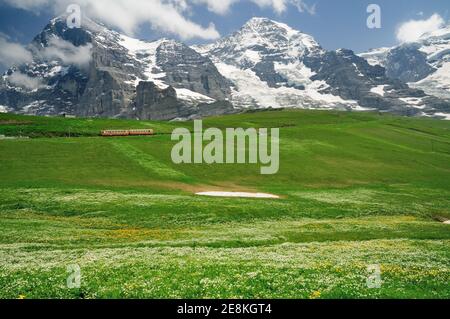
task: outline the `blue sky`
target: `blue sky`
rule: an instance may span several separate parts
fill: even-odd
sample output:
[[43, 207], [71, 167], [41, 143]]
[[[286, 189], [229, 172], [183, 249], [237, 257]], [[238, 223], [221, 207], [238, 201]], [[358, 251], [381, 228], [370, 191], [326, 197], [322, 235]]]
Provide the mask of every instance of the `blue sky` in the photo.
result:
[[[303, 0], [310, 6], [315, 5], [315, 14], [300, 12], [293, 6], [289, 6], [281, 13], [268, 6], [261, 7], [249, 1], [239, 1], [231, 6], [227, 14], [219, 14], [211, 11], [204, 5], [194, 4], [182, 15], [196, 24], [206, 28], [210, 23], [214, 23], [216, 31], [222, 36], [226, 35], [236, 30], [252, 17], [257, 16], [262, 16], [286, 23], [295, 28], [312, 35], [326, 49], [348, 48], [360, 52], [373, 48], [385, 46], [391, 46], [397, 43], [395, 33], [400, 24], [413, 19], [424, 19], [429, 17], [434, 13], [438, 13], [445, 21], [449, 21], [450, 2], [446, 0], [376, 0], [369, 1], [361, 0]], [[10, 41], [28, 43], [46, 24], [57, 12], [56, 8], [46, 7], [39, 7], [27, 10], [14, 8], [12, 3], [18, 3], [11, 0], [0, 0], [0, 32], [8, 36]], [[135, 37], [151, 40], [164, 36], [174, 38], [179, 38], [176, 33], [169, 33], [152, 28], [152, 23], [143, 23], [139, 24]], [[370, 3], [375, 3], [381, 6], [382, 12], [382, 29], [368, 29], [366, 25], [367, 14], [366, 9]], [[195, 37], [190, 39], [184, 39], [188, 43], [199, 43], [212, 41]]]

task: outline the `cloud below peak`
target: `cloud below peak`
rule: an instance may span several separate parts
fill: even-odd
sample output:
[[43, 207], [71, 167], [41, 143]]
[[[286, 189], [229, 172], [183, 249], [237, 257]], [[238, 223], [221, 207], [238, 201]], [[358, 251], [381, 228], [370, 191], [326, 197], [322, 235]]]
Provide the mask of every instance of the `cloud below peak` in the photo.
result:
[[61, 61], [65, 65], [75, 65], [81, 69], [87, 67], [92, 58], [92, 45], [90, 44], [83, 46], [76, 47], [71, 43], [67, 41], [63, 40], [59, 38], [51, 38], [47, 47], [46, 47], [37, 52], [43, 60], [52, 61], [57, 60]]
[[413, 42], [419, 40], [424, 34], [439, 30], [445, 25], [445, 21], [439, 14], [435, 13], [431, 17], [427, 19], [417, 20], [412, 20], [402, 23], [397, 30], [396, 34], [398, 41], [403, 43], [408, 42]]
[[28, 63], [33, 60], [32, 54], [25, 48], [21, 45], [16, 43], [9, 42], [6, 38], [0, 36], [0, 65], [8, 67], [12, 65], [19, 64]]
[[42, 79], [34, 77], [31, 77], [18, 71], [19, 72], [15, 72], [7, 78], [9, 83], [22, 88], [30, 90], [36, 90], [41, 88], [45, 86], [44, 85]]

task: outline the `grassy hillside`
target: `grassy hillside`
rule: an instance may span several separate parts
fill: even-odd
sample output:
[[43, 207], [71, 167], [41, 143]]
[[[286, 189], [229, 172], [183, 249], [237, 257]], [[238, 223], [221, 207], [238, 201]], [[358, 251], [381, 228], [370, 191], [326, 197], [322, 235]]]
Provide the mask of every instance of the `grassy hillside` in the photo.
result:
[[[0, 297], [62, 297], [79, 298], [136, 297], [155, 298], [178, 297], [195, 298], [214, 297], [273, 298], [424, 297], [450, 298], [450, 226], [439, 221], [450, 219], [450, 122], [424, 119], [414, 119], [375, 114], [308, 111], [271, 111], [205, 119], [204, 127], [280, 127], [280, 172], [274, 176], [259, 175], [259, 165], [174, 165], [169, 157], [174, 143], [170, 139], [171, 130], [180, 126], [192, 129], [192, 123], [178, 123], [91, 119], [70, 119], [0, 115], [0, 134], [11, 137], [28, 136], [32, 138], [0, 139]], [[194, 196], [195, 192], [208, 190], [259, 191], [281, 195], [280, 200], [211, 198]], [[102, 138], [98, 136], [100, 129], [153, 128], [160, 134], [150, 137]], [[66, 289], [67, 265], [80, 264], [83, 284], [80, 289]], [[383, 283], [380, 289], [369, 289], [366, 283], [369, 265], [380, 265]]]

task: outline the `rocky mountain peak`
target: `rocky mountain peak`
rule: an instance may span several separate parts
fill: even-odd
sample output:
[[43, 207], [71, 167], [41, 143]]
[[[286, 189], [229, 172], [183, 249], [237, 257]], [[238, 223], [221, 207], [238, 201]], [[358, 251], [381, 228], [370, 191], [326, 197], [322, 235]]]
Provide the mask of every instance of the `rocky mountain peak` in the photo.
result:
[[[115, 31], [110, 30], [106, 25], [89, 17], [85, 15], [83, 15], [81, 19], [81, 23], [80, 28], [87, 31], [94, 33], [107, 32], [113, 32]], [[70, 14], [64, 13], [59, 16], [58, 16], [51, 20], [50, 21], [49, 25], [52, 25], [63, 24], [68, 28], [67, 24], [67, 20]]]
[[[296, 30], [283, 23], [264, 18], [255, 17], [249, 20], [241, 29], [227, 37], [223, 38], [212, 44], [195, 48], [200, 52], [213, 58], [213, 60], [220, 61], [241, 68], [258, 68], [260, 74], [269, 72], [274, 62], [287, 63], [294, 63], [311, 54], [321, 54], [323, 50], [313, 37], [309, 35]], [[278, 82], [279, 78], [273, 78], [269, 82]]]
[[262, 35], [267, 32], [275, 31], [276, 30], [280, 32], [285, 33], [295, 31], [287, 25], [267, 18], [261, 17], [254, 17], [249, 20], [241, 27], [240, 32], [248, 32], [259, 33]]
[[236, 38], [236, 40], [248, 46], [252, 46], [258, 45], [273, 49], [284, 50], [292, 49], [294, 51], [299, 49], [313, 51], [320, 49], [320, 45], [315, 40], [312, 36], [301, 32], [292, 28], [286, 24], [265, 18], [256, 17], [251, 19], [236, 33], [229, 38]]
[[81, 28], [68, 28], [67, 22], [68, 14], [63, 14], [51, 20], [44, 28], [42, 32], [35, 37], [32, 44], [36, 45], [38, 47], [47, 47], [51, 38], [59, 38], [69, 42], [76, 46], [83, 46], [93, 41], [93, 38], [103, 33], [117, 34], [117, 32], [110, 30], [105, 26], [87, 17], [83, 17], [81, 21]]
[[241, 28], [237, 33], [257, 33], [262, 36], [266, 36], [270, 37], [274, 32], [286, 36], [284, 37], [289, 37], [295, 34], [303, 33], [301, 31], [294, 29], [288, 25], [284, 23], [269, 19], [270, 18], [258, 17], [254, 17], [247, 21]]

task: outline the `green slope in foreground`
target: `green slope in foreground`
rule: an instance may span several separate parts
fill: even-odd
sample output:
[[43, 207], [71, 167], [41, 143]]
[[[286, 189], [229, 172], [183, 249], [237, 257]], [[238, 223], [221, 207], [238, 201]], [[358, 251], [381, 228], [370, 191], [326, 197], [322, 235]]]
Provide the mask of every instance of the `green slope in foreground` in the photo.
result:
[[[173, 144], [169, 135], [175, 127], [192, 127], [192, 123], [177, 123], [49, 118], [0, 115], [0, 135], [33, 137], [28, 139], [0, 139], [0, 298], [9, 298], [344, 298], [450, 298], [450, 226], [441, 222], [450, 218], [450, 122], [425, 119], [413, 119], [374, 114], [307, 111], [272, 111], [212, 118], [205, 121], [204, 127], [280, 127], [281, 166], [278, 175], [262, 176], [257, 165], [174, 165], [169, 157]], [[194, 196], [195, 192], [208, 190], [269, 192], [282, 196], [280, 200], [209, 198]], [[160, 134], [152, 137], [98, 138], [100, 129], [153, 128]], [[67, 267], [74, 264], [81, 267], [81, 288], [67, 289]], [[381, 269], [381, 288], [368, 288], [367, 281], [372, 282], [369, 269], [374, 265]]]

